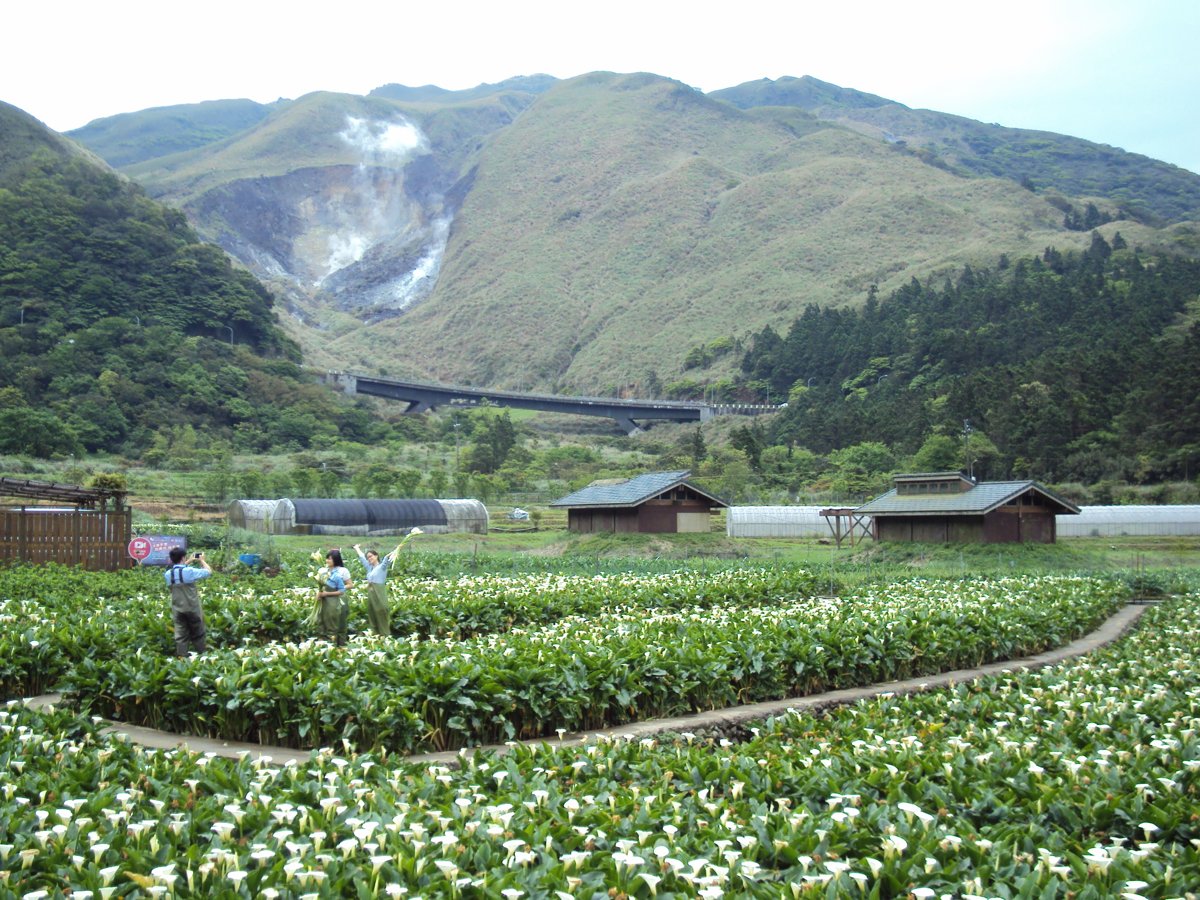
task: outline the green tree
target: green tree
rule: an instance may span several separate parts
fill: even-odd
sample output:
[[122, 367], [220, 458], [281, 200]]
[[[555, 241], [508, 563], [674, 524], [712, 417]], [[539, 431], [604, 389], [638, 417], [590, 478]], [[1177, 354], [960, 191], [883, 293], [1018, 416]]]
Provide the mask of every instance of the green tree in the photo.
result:
[[466, 468], [474, 473], [489, 474], [497, 472], [504, 464], [510, 452], [517, 443], [516, 431], [508, 411], [498, 414], [484, 414], [476, 423], [473, 442], [467, 452]]
[[468, 498], [469, 494], [472, 477], [469, 472], [461, 471], [456, 471], [453, 476], [453, 481], [456, 497], [462, 499]]
[[428, 473], [427, 478], [428, 488], [431, 496], [435, 498], [442, 498], [446, 489], [448, 481], [448, 475], [444, 469], [439, 467], [433, 469]]
[[26, 454], [41, 458], [48, 458], [55, 455], [82, 454], [84, 446], [73, 429], [52, 413], [45, 410], [22, 407], [0, 409], [0, 452], [15, 454]]
[[765, 431], [759, 422], [755, 422], [749, 426], [740, 426], [730, 431], [730, 443], [745, 454], [751, 468], [758, 472], [761, 468], [761, 455], [767, 443], [767, 437]]
[[267, 479], [263, 472], [255, 467], [238, 473], [236, 481], [239, 490], [243, 498], [248, 499], [262, 498], [265, 492]]
[[342, 477], [338, 470], [331, 466], [326, 466], [318, 471], [318, 485], [321, 496], [329, 498], [337, 497], [340, 493]]
[[910, 461], [910, 471], [915, 472], [927, 472], [958, 471], [964, 469], [966, 464], [962, 441], [945, 434], [931, 434]]
[[708, 454], [707, 446], [701, 428], [697, 426], [682, 440], [681, 449], [686, 457], [690, 459], [692, 469], [698, 471]]
[[297, 498], [312, 498], [316, 496], [318, 491], [319, 477], [317, 470], [305, 467], [290, 469], [290, 474], [293, 496]]
[[470, 482], [478, 496], [485, 503], [489, 502], [498, 497], [508, 490], [508, 486], [504, 480], [497, 475], [480, 473], [471, 476]]
[[206, 499], [212, 503], [223, 503], [229, 499], [235, 482], [228, 458], [217, 461], [219, 462], [203, 476], [201, 483], [201, 489]]
[[844, 497], [860, 498], [886, 487], [894, 470], [896, 461], [892, 450], [880, 442], [864, 442], [830, 452], [829, 458], [833, 471], [831, 486], [835, 492]]
[[405, 467], [396, 472], [394, 479], [397, 492], [399, 496], [407, 498], [412, 498], [416, 495], [418, 487], [422, 479], [421, 473], [417, 470], [409, 467]]

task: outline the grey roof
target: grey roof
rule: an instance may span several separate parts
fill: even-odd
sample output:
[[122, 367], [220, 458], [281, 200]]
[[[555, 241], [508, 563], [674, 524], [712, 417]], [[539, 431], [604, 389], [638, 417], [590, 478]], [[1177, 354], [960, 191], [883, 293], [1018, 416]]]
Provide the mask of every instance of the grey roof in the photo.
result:
[[856, 509], [855, 513], [870, 515], [982, 515], [990, 512], [1031, 489], [1043, 495], [1063, 508], [1059, 514], [1078, 514], [1079, 508], [1034, 481], [981, 482], [968, 490], [956, 493], [898, 494], [895, 488]]
[[727, 506], [724, 502], [687, 481], [690, 470], [667, 472], [647, 473], [619, 483], [591, 485], [552, 502], [551, 507], [634, 507], [683, 483], [690, 489], [721, 506]]

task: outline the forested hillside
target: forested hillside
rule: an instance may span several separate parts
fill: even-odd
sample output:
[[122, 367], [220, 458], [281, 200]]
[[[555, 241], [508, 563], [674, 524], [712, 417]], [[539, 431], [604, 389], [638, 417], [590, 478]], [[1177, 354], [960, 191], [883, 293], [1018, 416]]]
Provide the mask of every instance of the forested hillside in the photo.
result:
[[199, 242], [181, 213], [150, 201], [137, 186], [96, 163], [13, 107], [0, 106], [0, 452], [49, 455], [125, 449], [136, 455], [156, 442], [169, 444], [176, 429], [189, 426], [248, 450], [283, 445], [304, 447], [338, 431], [364, 434], [375, 425], [366, 413], [343, 403], [302, 376], [297, 347], [281, 332], [274, 318], [272, 297], [249, 272], [233, 267], [221, 249]]
[[970, 462], [983, 477], [1029, 476], [1053, 482], [1121, 480], [1140, 482], [1196, 477], [1200, 459], [1200, 263], [1168, 256], [1147, 256], [1126, 247], [1118, 233], [1111, 243], [1095, 232], [1089, 251], [1064, 253], [1049, 248], [1039, 257], [1011, 262], [1003, 257], [995, 269], [963, 268], [956, 278], [934, 283], [913, 282], [883, 299], [872, 293], [861, 310], [807, 308], [783, 336], [768, 328], [756, 334], [740, 366], [748, 388], [789, 400], [766, 442], [800, 446], [821, 453], [863, 442], [880, 442], [901, 455], [926, 450], [926, 467], [965, 468], [964, 422], [970, 422]]

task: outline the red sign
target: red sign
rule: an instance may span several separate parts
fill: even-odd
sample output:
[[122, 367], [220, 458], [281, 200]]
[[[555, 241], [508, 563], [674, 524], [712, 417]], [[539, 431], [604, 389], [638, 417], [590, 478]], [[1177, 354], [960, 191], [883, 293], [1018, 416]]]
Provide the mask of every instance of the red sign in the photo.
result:
[[132, 538], [128, 545], [128, 555], [139, 562], [149, 557], [153, 551], [152, 541], [144, 537]]

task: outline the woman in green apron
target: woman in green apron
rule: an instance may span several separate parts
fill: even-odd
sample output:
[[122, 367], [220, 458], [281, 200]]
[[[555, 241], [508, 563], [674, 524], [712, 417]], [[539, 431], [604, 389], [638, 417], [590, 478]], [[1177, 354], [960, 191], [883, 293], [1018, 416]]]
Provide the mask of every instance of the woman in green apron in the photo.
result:
[[370, 627], [382, 636], [390, 636], [390, 611], [388, 599], [388, 591], [386, 581], [389, 567], [395, 560], [395, 550], [381, 558], [375, 550], [363, 551], [360, 545], [354, 545], [354, 549], [367, 572], [367, 586], [368, 590], [367, 611]]
[[346, 582], [342, 574], [344, 568], [339, 551], [332, 551], [326, 556], [327, 570], [324, 583], [317, 595], [319, 606], [318, 611], [317, 630], [318, 637], [333, 641], [339, 646], [345, 646], [348, 637], [347, 630], [348, 610], [345, 599]]

